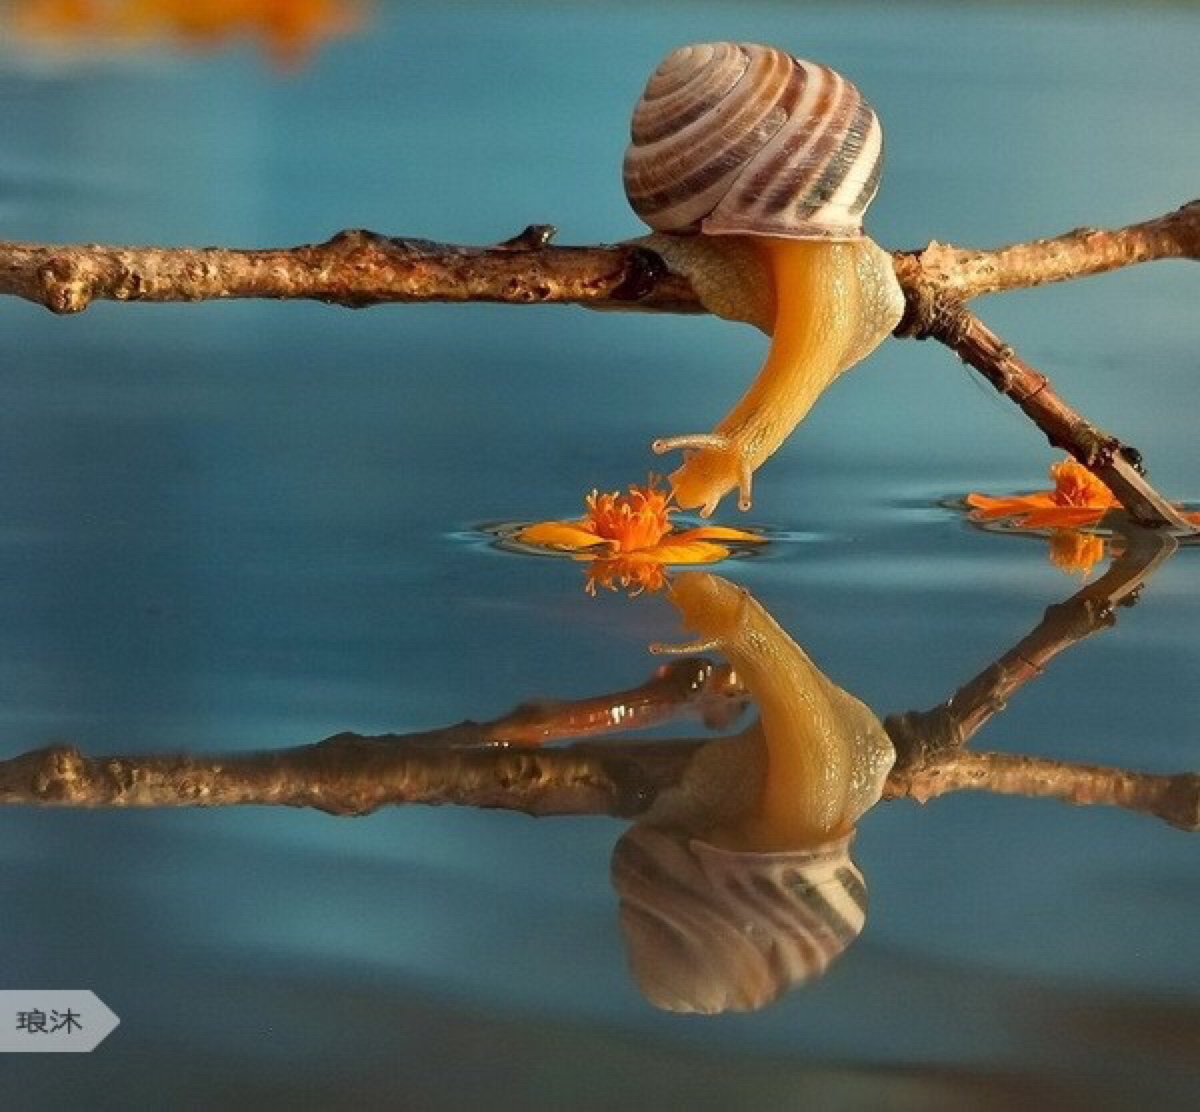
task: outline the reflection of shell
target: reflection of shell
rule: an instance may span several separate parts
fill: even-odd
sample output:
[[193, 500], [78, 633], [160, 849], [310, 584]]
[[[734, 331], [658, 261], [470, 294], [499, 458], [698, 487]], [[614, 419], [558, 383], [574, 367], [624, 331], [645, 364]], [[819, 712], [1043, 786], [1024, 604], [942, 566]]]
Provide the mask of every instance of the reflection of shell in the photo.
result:
[[665, 829], [639, 823], [621, 838], [613, 854], [612, 876], [621, 904], [621, 925], [629, 951], [630, 964], [643, 994], [656, 1006], [669, 1011], [713, 1014], [728, 1011], [751, 1011], [765, 1006], [789, 989], [819, 977], [861, 932], [866, 916], [866, 890], [863, 878], [848, 856], [849, 837], [810, 850], [769, 853], [735, 853]]
[[854, 239], [860, 237], [862, 214], [877, 191], [882, 159], [882, 131], [875, 113], [853, 84], [828, 67], [797, 59], [778, 49], [753, 44], [715, 43], [686, 46], [673, 51], [652, 75], [634, 111], [631, 144], [625, 155], [624, 178], [629, 201], [643, 220], [657, 231], [760, 235], [804, 239]]

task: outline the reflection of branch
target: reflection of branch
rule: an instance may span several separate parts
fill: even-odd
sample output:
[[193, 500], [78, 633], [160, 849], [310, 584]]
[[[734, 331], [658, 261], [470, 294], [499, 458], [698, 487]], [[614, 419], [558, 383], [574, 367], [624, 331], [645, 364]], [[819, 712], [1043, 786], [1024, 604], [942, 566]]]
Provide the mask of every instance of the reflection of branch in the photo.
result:
[[479, 726], [487, 742], [503, 744], [538, 745], [547, 741], [642, 729], [691, 713], [697, 714], [709, 729], [728, 728], [749, 704], [745, 690], [730, 666], [699, 657], [690, 657], [662, 664], [647, 681], [631, 689], [573, 701], [549, 700], [522, 704], [503, 717]]
[[[599, 814], [632, 817], [644, 812], [665, 788], [677, 786], [700, 750], [723, 741], [622, 742], [579, 744], [559, 749], [445, 748], [445, 737], [461, 744], [473, 726], [450, 731], [371, 738], [345, 734], [315, 745], [266, 753], [211, 756], [157, 755], [86, 758], [74, 748], [59, 746], [36, 750], [0, 763], [0, 803], [79, 807], [143, 807], [259, 805], [310, 807], [338, 815], [365, 814], [387, 804], [450, 804], [518, 811], [533, 815]], [[1200, 774], [1163, 776], [1007, 754], [979, 754], [964, 751], [938, 754], [891, 772], [884, 797], [924, 800], [959, 789], [1057, 798], [1079, 804], [1107, 804], [1155, 815], [1182, 829], [1200, 830]]]
[[921, 764], [948, 751], [962, 748], [994, 714], [1003, 709], [1010, 697], [1027, 682], [1041, 674], [1053, 658], [1066, 649], [1115, 623], [1115, 607], [1134, 604], [1142, 587], [1179, 545], [1170, 535], [1134, 529], [1123, 536], [1124, 550], [1101, 577], [1085, 586], [1066, 601], [1049, 607], [1038, 626], [978, 675], [959, 688], [948, 700], [929, 711], [912, 711], [887, 717], [884, 723], [898, 751], [899, 765]]
[[690, 747], [652, 743], [539, 750], [445, 748], [447, 738], [461, 744], [474, 727], [468, 725], [446, 731], [368, 738], [345, 733], [314, 745], [269, 752], [212, 756], [168, 755], [85, 757], [73, 747], [55, 746], [33, 751], [0, 763], [0, 804], [33, 804], [84, 807], [222, 806], [252, 804], [310, 807], [336, 814], [364, 814], [385, 805], [406, 803], [451, 804], [522, 811], [531, 814], [637, 814], [665, 784], [674, 782], [688, 761]]
[[[688, 278], [671, 270], [658, 253], [639, 243], [569, 248], [549, 246], [553, 227], [533, 224], [518, 236], [495, 247], [470, 247], [388, 237], [361, 230], [341, 232], [325, 243], [282, 249], [176, 248], [0, 243], [0, 292], [34, 301], [58, 313], [80, 312], [94, 300], [185, 301], [237, 298], [311, 299], [354, 307], [393, 302], [441, 302], [572, 303], [598, 308], [677, 312], [706, 312]], [[939, 339], [1018, 404], [1045, 434], [1104, 480], [1136, 522], [1194, 531], [1140, 473], [1138, 452], [1086, 421], [1050, 388], [1048, 381], [963, 306], [972, 296], [1089, 275], [1154, 259], [1200, 257], [1200, 202], [1192, 202], [1171, 214], [1115, 231], [1080, 230], [1060, 237], [983, 252], [933, 243], [923, 251], [894, 254], [895, 269], [907, 303], [897, 335]], [[758, 284], [770, 289], [765, 273]]]
[[892, 715], [884, 721], [899, 755], [884, 795], [889, 798], [909, 797], [920, 803], [952, 791], [969, 790], [1059, 799], [1076, 804], [1106, 804], [1156, 816], [1181, 829], [1200, 830], [1200, 774], [1157, 775], [1015, 754], [967, 752], [965, 746], [1026, 682], [1040, 675], [1056, 655], [1115, 623], [1115, 607], [1134, 605], [1144, 584], [1176, 550], [1179, 543], [1169, 535], [1134, 529], [1123, 536], [1124, 550], [1102, 576], [1065, 601], [1048, 608], [1039, 626], [933, 710]]
[[[317, 744], [273, 752], [210, 756], [150, 755], [86, 758], [72, 747], [52, 746], [0, 762], [0, 803], [82, 807], [219, 806], [253, 804], [311, 807], [336, 814], [363, 814], [385, 805], [416, 803], [500, 808], [534, 814], [604, 814], [634, 817], [648, 810], [665, 790], [687, 785], [701, 753], [715, 757], [751, 734], [709, 741], [576, 743], [564, 748], [508, 748], [511, 741], [527, 742], [628, 728], [627, 710], [638, 725], [705, 708], [711, 700], [718, 713], [739, 707], [737, 677], [705, 660], [690, 659], [657, 671], [644, 685], [608, 697], [526, 706], [490, 723], [465, 722], [439, 730], [373, 737], [344, 733]], [[1169, 536], [1136, 530], [1124, 537], [1125, 551], [1102, 577], [1051, 609], [1036, 629], [934, 711], [892, 715], [885, 724], [899, 758], [887, 781], [883, 797], [925, 800], [960, 789], [1061, 799], [1078, 804], [1108, 804], [1156, 816], [1182, 829], [1200, 830], [1200, 774], [1155, 775], [1012, 754], [968, 752], [963, 746], [1012, 694], [1060, 652], [1112, 623], [1112, 607], [1129, 602], [1177, 545]], [[709, 781], [715, 768], [729, 765], [704, 763]]]

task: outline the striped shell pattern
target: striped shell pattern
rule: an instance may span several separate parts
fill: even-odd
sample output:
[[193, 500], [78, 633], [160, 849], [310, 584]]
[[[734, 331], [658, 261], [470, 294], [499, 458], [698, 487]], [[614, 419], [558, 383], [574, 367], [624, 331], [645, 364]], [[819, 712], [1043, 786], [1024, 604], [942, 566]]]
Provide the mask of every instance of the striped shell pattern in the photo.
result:
[[794, 58], [780, 49], [752, 44], [715, 43], [685, 46], [672, 52], [652, 75], [633, 113], [632, 142], [625, 154], [624, 181], [630, 203], [641, 218], [656, 231], [675, 233], [744, 234], [799, 239], [850, 240], [862, 236], [862, 215], [877, 191], [882, 162], [882, 131], [875, 113], [853, 84], [828, 67]]
[[848, 856], [849, 836], [811, 850], [769, 853], [732, 852], [691, 837], [682, 832], [638, 823], [620, 839], [613, 855], [612, 878], [621, 904], [621, 924], [633, 973], [644, 995], [657, 1007], [670, 1011], [708, 1014], [761, 1009], [791, 988], [817, 978], [861, 933], [866, 917], [866, 888], [862, 875]]

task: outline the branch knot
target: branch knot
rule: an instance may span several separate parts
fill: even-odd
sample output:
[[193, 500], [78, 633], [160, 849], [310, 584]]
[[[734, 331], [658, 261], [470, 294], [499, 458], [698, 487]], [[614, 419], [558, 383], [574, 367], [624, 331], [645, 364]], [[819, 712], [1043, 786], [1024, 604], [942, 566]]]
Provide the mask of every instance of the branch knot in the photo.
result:
[[57, 314], [68, 314], [81, 312], [87, 309], [93, 298], [92, 284], [89, 280], [86, 266], [79, 260], [59, 256], [53, 257], [39, 268], [37, 276], [43, 303], [49, 310]]
[[969, 327], [970, 319], [964, 303], [957, 298], [946, 294], [929, 281], [902, 282], [905, 298], [905, 310], [893, 334], [898, 337], [922, 340], [933, 338], [953, 347], [962, 341]]

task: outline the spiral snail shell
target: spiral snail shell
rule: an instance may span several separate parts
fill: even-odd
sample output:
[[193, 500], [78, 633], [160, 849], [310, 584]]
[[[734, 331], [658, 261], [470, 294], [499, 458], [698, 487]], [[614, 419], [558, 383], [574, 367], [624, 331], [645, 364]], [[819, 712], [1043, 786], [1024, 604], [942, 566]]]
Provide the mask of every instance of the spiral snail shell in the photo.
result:
[[672, 52], [653, 73], [633, 113], [632, 138], [624, 163], [625, 188], [632, 207], [649, 226], [661, 232], [766, 235], [795, 239], [854, 240], [862, 235], [862, 215], [878, 189], [882, 160], [882, 130], [874, 111], [854, 85], [829, 67], [795, 58], [776, 48], [751, 44], [716, 43], [685, 46]]
[[655, 453], [684, 449], [684, 465], [670, 476], [677, 503], [710, 515], [726, 492], [738, 488], [740, 508], [749, 509], [753, 472], [775, 452], [833, 379], [870, 353], [897, 325], [905, 304], [888, 255], [862, 234], [862, 216], [877, 191], [882, 161], [882, 130], [874, 111], [852, 83], [828, 67], [797, 59], [777, 48], [750, 44], [715, 43], [686, 46], [673, 51], [652, 74], [635, 108], [624, 166], [625, 188], [632, 207], [657, 232], [647, 243], [690, 279], [705, 305], [720, 316], [766, 323], [773, 339], [767, 361], [749, 391], [711, 433], [660, 438], [653, 443]]

